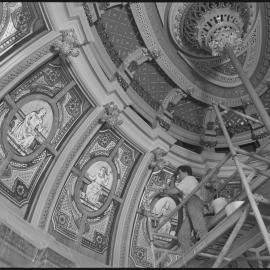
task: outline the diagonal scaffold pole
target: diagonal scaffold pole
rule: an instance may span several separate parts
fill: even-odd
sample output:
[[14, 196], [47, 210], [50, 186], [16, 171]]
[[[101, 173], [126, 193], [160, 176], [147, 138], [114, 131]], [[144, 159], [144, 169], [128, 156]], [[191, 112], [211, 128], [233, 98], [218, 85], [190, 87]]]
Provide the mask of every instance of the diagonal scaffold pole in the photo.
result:
[[213, 268], [218, 268], [224, 259], [232, 244], [240, 230], [244, 223], [248, 214], [249, 208], [249, 206], [247, 206], [244, 211], [242, 215], [239, 219], [233, 230], [230, 235], [224, 246], [214, 264], [212, 267]]
[[261, 118], [261, 119], [269, 133], [270, 135], [270, 118], [261, 100], [250, 81], [246, 75], [232, 48], [228, 43], [224, 48], [224, 52], [227, 53], [231, 60], [231, 61], [236, 69], [238, 74], [244, 85], [256, 109]]
[[219, 121], [220, 123], [221, 128], [226, 139], [233, 159], [235, 163], [240, 176], [240, 178], [253, 211], [258, 224], [269, 252], [270, 255], [270, 239], [269, 234], [263, 220], [259, 210], [248, 183], [242, 167], [237, 155], [237, 153], [231, 141], [231, 139], [225, 125], [219, 109], [217, 105], [218, 104], [213, 104], [215, 110]]

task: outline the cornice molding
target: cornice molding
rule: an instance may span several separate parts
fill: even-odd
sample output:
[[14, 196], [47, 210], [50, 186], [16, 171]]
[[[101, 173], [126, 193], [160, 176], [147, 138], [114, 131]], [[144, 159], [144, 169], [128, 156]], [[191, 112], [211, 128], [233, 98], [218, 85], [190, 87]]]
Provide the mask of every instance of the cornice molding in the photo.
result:
[[55, 32], [51, 32], [37, 40], [29, 46], [22, 51], [21, 51], [15, 56], [7, 63], [0, 68], [0, 73], [2, 74], [0, 82], [0, 90], [1, 88], [0, 98], [2, 98], [8, 91], [39, 66], [48, 59], [53, 56], [53, 54], [50, 49], [53, 44], [58, 40], [60, 40], [60, 33]]

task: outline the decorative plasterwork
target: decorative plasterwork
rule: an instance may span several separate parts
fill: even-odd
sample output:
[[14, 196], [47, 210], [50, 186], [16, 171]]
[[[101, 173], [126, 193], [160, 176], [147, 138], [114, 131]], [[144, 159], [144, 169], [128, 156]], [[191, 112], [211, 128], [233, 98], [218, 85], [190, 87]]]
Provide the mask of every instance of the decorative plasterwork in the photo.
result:
[[[55, 37], [55, 35], [52, 35], [52, 40], [51, 40], [45, 44], [40, 48], [33, 52], [21, 61], [11, 70], [1, 78], [0, 83], [0, 89], [2, 90], [11, 82], [12, 82], [22, 74], [25, 70], [33, 65], [45, 56], [50, 55], [51, 55], [51, 47], [57, 42], [61, 39], [60, 34]], [[0, 94], [4, 94], [3, 92]]]
[[22, 45], [41, 32], [45, 32], [47, 28], [46, 24], [41, 12], [40, 5], [36, 2], [1, 2], [0, 7], [0, 19], [1, 23], [0, 28], [0, 61], [7, 59], [9, 54], [20, 47], [20, 48], [24, 47], [20, 45]]
[[252, 29], [257, 15], [257, 7], [256, 3], [222, 2], [212, 3], [214, 2], [196, 2], [190, 3], [174, 3], [171, 5], [169, 17], [170, 32], [172, 37], [179, 48], [187, 54], [197, 58], [211, 58], [211, 51], [208, 46], [208, 43], [212, 41], [214, 35], [222, 30], [230, 29], [238, 31], [241, 31], [246, 34]]
[[43, 229], [45, 228], [48, 217], [49, 212], [53, 210], [51, 208], [53, 200], [56, 200], [55, 195], [62, 181], [64, 176], [67, 172], [67, 170], [71, 165], [79, 151], [91, 133], [91, 132], [99, 123], [100, 119], [103, 115], [103, 111], [100, 111], [96, 116], [91, 122], [91, 123], [80, 138], [69, 152], [70, 153], [67, 157], [62, 165], [61, 170], [59, 171], [48, 196], [45, 203], [44, 207], [43, 207], [41, 216], [38, 222], [38, 226]]
[[52, 48], [52, 49], [62, 57], [66, 57], [70, 56], [75, 57], [79, 56], [80, 52], [78, 48], [82, 47], [84, 45], [89, 43], [90, 42], [86, 42], [81, 44], [80, 43], [77, 38], [77, 36], [74, 29], [67, 29], [65, 30], [61, 30], [60, 32], [62, 36], [62, 39], [57, 41]]
[[[169, 77], [181, 88], [185, 91], [188, 90], [194, 98], [209, 104], [213, 102], [221, 102], [228, 106], [236, 106], [241, 105], [242, 102], [240, 97], [246, 96], [248, 97], [243, 87], [236, 89], [234, 88], [223, 91], [219, 88], [222, 93], [219, 97], [219, 92], [213, 93], [213, 89], [209, 92], [207, 87], [201, 87], [190, 80], [186, 76], [176, 65], [173, 59], [169, 58], [165, 48], [161, 46], [160, 42], [158, 40], [158, 36], [162, 33], [154, 31], [150, 17], [152, 11], [151, 11], [146, 8], [150, 8], [150, 4], [146, 3], [133, 3], [130, 5], [137, 25], [140, 31], [142, 37], [148, 49], [149, 48], [155, 48], [160, 51], [160, 57], [156, 61]], [[246, 63], [244, 67], [244, 70], [254, 74], [254, 66], [251, 62], [257, 64], [259, 56], [255, 54], [259, 51], [260, 47], [258, 44], [260, 43], [260, 27], [258, 26], [250, 35], [248, 41], [255, 46], [248, 50], [249, 55], [244, 58]], [[268, 76], [267, 70], [264, 70], [262, 76], [262, 80], [256, 83], [256, 91], [261, 95], [267, 88], [263, 82]], [[258, 37], [258, 42], [253, 43], [255, 32], [256, 34], [256, 40]], [[215, 65], [219, 65], [219, 61], [213, 60]], [[245, 51], [247, 48], [244, 46], [241, 50]], [[203, 78], [208, 71], [210, 70], [204, 71]], [[262, 71], [256, 70], [259, 74]], [[236, 83], [239, 84], [239, 79]], [[258, 18], [261, 17], [259, 13]], [[258, 20], [257, 25], [260, 23]], [[225, 81], [221, 84], [224, 85]]]
[[[209, 81], [220, 86], [228, 88], [238, 86], [242, 83], [237, 74], [234, 67], [226, 55], [219, 57], [212, 57], [206, 52], [199, 57], [199, 55], [192, 55], [192, 51], [188, 51], [188, 55], [182, 52], [178, 52], [189, 64], [193, 68], [202, 76]], [[242, 44], [238, 46], [235, 52], [243, 66], [247, 76], [251, 76], [255, 70], [260, 56], [261, 42], [261, 32], [262, 28], [261, 23], [261, 13], [256, 19], [255, 25], [254, 26], [256, 3], [254, 7], [250, 4], [252, 10], [252, 16], [248, 31], [248, 34], [244, 39]], [[173, 3], [170, 9], [170, 15], [169, 19], [170, 29], [170, 33], [176, 43], [181, 42], [180, 36], [177, 38], [178, 31], [174, 28], [179, 28], [179, 22], [181, 19], [181, 13], [183, 13], [188, 3]], [[218, 17], [227, 15], [222, 14], [222, 10], [220, 11], [216, 9], [212, 13], [212, 17], [214, 16]], [[229, 14], [231, 10], [227, 8], [225, 8], [224, 12]], [[179, 46], [183, 47], [184, 46], [180, 43]], [[210, 20], [215, 21], [211, 17]], [[231, 15], [231, 20], [234, 19]], [[187, 45], [185, 48], [188, 50]]]
[[25, 214], [26, 208], [30, 209], [34, 200], [36, 199], [46, 175], [65, 143], [72, 130], [79, 122], [85, 113], [90, 113], [92, 106], [77, 85], [72, 79], [66, 66], [57, 58], [52, 58], [22, 80], [19, 85], [4, 96], [0, 103], [0, 124], [1, 128], [0, 141], [0, 193], [15, 205]]
[[[56, 251], [49, 247], [41, 248], [29, 241], [21, 231], [15, 231], [4, 223], [0, 222], [0, 231], [1, 249], [6, 251], [1, 253], [0, 258], [4, 260], [8, 260], [14, 268], [19, 266], [15, 263], [22, 262], [20, 259], [21, 254], [23, 254], [24, 259], [23, 263], [26, 259], [28, 267], [75, 267], [75, 263], [68, 258], [63, 256]], [[12, 246], [12, 252], [7, 252], [8, 248], [6, 248]], [[10, 256], [15, 256], [16, 258], [15, 260], [11, 260]], [[19, 265], [21, 266], [25, 266], [27, 265]]]

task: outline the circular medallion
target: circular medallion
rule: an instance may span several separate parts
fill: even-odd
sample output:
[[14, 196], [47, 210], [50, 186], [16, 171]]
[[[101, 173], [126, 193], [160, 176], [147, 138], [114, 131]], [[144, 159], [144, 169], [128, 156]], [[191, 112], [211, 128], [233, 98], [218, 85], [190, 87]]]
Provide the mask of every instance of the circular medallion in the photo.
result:
[[[174, 238], [166, 237], [166, 235], [177, 237], [178, 232], [181, 226], [183, 219], [183, 208], [179, 211], [164, 224], [157, 232], [160, 235], [154, 235], [154, 244], [156, 247], [165, 248], [169, 249], [175, 246], [179, 242]], [[180, 198], [175, 196], [168, 196], [158, 195], [152, 200], [151, 205], [151, 224], [153, 229], [157, 228], [158, 226], [168, 215], [180, 202]]]
[[99, 158], [92, 159], [85, 168], [83, 172], [84, 176], [81, 181], [77, 183], [77, 198], [76, 200], [79, 208], [83, 211], [90, 216], [97, 216], [103, 213], [107, 208], [111, 202], [112, 197], [113, 197], [117, 182], [117, 174], [116, 169], [114, 165], [111, 161], [104, 157], [97, 157]]

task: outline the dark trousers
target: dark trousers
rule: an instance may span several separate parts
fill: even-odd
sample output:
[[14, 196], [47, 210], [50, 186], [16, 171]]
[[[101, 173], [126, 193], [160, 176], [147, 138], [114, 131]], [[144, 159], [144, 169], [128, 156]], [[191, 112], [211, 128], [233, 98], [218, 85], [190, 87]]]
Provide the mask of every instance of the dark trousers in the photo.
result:
[[[181, 227], [178, 234], [178, 239], [183, 249], [184, 253], [188, 251], [192, 246], [191, 235], [191, 226], [194, 226], [193, 227], [200, 239], [208, 232], [203, 214], [204, 203], [203, 202], [197, 195], [193, 195], [187, 203], [186, 206], [187, 217], [185, 218]], [[189, 223], [192, 222], [192, 224]]]

